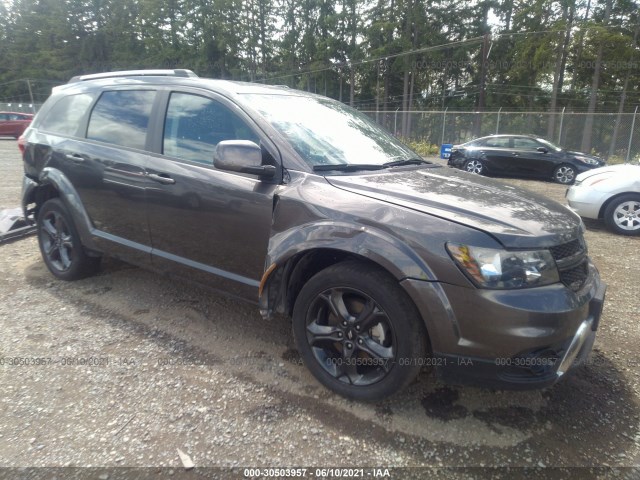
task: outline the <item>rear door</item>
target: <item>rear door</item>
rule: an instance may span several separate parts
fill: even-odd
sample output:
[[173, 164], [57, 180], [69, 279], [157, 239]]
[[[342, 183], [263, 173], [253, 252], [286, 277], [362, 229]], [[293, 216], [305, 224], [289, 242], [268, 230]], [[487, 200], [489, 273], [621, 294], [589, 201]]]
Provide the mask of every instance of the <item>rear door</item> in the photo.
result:
[[154, 89], [118, 89], [104, 91], [99, 94], [82, 94], [66, 96], [53, 106], [42, 123], [41, 130], [49, 137], [46, 142], [52, 146], [52, 158], [48, 164], [60, 170], [71, 183], [89, 217], [91, 233], [98, 248], [136, 263], [150, 264], [150, 239], [145, 204], [145, 172], [147, 131], [156, 93]]
[[510, 137], [496, 137], [494, 138], [490, 138], [484, 141], [482, 146], [479, 148], [480, 158], [484, 160], [485, 166], [490, 173], [501, 174], [509, 174], [511, 170], [513, 153], [510, 147]]
[[254, 176], [218, 170], [212, 165], [216, 145], [222, 140], [250, 140], [262, 146], [264, 162], [278, 165], [280, 159], [276, 148], [247, 116], [232, 102], [211, 92], [195, 90], [165, 91], [166, 108], [158, 117], [155, 130], [160, 133], [153, 148], [157, 153], [151, 156], [148, 165], [148, 174], [155, 179], [155, 184], [148, 187], [147, 193], [154, 265], [160, 268], [247, 298], [257, 300], [257, 289], [263, 273], [271, 226], [275, 183], [263, 181]]

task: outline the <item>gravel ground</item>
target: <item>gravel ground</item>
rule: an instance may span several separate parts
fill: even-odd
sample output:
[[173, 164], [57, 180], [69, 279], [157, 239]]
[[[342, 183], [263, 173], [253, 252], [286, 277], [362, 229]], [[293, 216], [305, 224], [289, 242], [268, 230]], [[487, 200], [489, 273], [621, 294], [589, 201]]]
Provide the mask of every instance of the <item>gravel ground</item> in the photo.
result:
[[[0, 386], [0, 467], [95, 467], [95, 478], [106, 478], [102, 468], [145, 467], [155, 475], [185, 473], [176, 449], [188, 454], [197, 468], [188, 474], [195, 478], [202, 467], [278, 467], [313, 466], [306, 476], [315, 476], [315, 467], [430, 467], [430, 478], [509, 478], [528, 470], [492, 470], [485, 467], [532, 467], [539, 478], [638, 478], [640, 459], [640, 362], [638, 285], [640, 280], [640, 239], [612, 235], [597, 222], [588, 222], [586, 235], [591, 254], [609, 288], [592, 362], [559, 384], [544, 391], [513, 392], [446, 386], [425, 372], [407, 391], [376, 405], [348, 401], [325, 390], [307, 373], [292, 345], [290, 324], [285, 317], [263, 322], [256, 308], [193, 286], [179, 283], [107, 258], [98, 276], [69, 284], [52, 278], [42, 263], [34, 236], [0, 247]], [[0, 140], [0, 209], [19, 206], [21, 166], [15, 140]], [[540, 192], [563, 203], [564, 187], [552, 183], [520, 180], [500, 180]], [[394, 478], [425, 474], [425, 470], [393, 471]], [[4, 473], [26, 475], [29, 470], [0, 470]], [[243, 469], [228, 474], [242, 479]], [[215, 469], [210, 476], [223, 475]]]

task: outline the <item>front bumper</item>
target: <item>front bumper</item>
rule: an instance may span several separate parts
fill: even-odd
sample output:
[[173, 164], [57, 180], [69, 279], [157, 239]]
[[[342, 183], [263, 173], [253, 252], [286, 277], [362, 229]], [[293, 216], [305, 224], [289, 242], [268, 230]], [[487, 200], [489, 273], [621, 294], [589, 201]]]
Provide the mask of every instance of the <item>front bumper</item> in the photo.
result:
[[[431, 304], [419, 303], [419, 308], [425, 320], [431, 343], [433, 355], [424, 364], [435, 366], [439, 377], [447, 383], [479, 385], [484, 387], [518, 389], [543, 388], [554, 383], [587, 360], [592, 349], [600, 319], [607, 286], [600, 279], [596, 269], [591, 264], [589, 278], [579, 292], [574, 292], [560, 284], [530, 289], [503, 291], [475, 289], [432, 283], [425, 288], [424, 282], [404, 280], [405, 288], [414, 299], [418, 293]], [[433, 307], [437, 298], [443, 304]]]
[[570, 187], [566, 192], [566, 199], [569, 206], [572, 210], [582, 217], [593, 219], [598, 219], [600, 211], [602, 206], [609, 196], [609, 194], [597, 191], [597, 190], [577, 184]]
[[456, 153], [452, 153], [447, 162], [447, 166], [458, 168], [462, 169], [467, 159], [463, 156]]

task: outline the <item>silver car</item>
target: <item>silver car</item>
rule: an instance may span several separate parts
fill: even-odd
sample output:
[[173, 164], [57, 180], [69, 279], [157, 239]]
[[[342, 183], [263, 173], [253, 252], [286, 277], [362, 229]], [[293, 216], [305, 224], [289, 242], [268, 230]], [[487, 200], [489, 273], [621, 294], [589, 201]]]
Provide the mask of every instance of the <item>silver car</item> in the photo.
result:
[[625, 164], [605, 167], [587, 171], [577, 176], [575, 184], [567, 190], [567, 200], [570, 208], [583, 217], [593, 219], [603, 219], [608, 228], [616, 233], [624, 235], [640, 235], [640, 165]]

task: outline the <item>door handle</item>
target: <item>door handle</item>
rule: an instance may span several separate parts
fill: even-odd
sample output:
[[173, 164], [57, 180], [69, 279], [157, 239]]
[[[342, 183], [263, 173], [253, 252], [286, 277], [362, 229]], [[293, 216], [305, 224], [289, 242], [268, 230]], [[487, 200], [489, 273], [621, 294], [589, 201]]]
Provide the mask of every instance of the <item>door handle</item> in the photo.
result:
[[165, 174], [155, 174], [151, 173], [153, 174], [148, 174], [148, 177], [153, 180], [159, 183], [163, 184], [167, 184], [167, 185], [176, 183], [174, 179]]
[[65, 157], [70, 160], [77, 163], [81, 163], [85, 161], [85, 160], [81, 155], [77, 154], [66, 154]]

